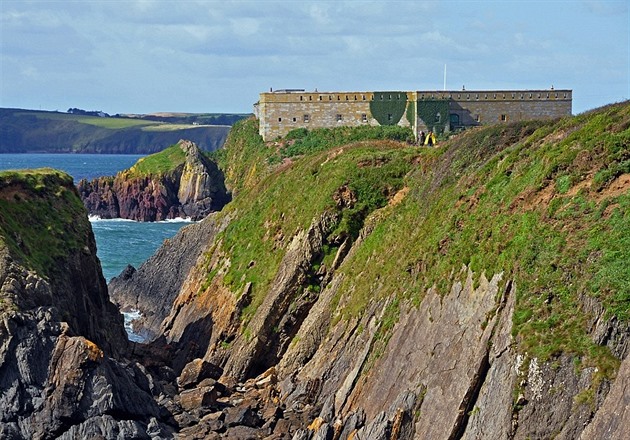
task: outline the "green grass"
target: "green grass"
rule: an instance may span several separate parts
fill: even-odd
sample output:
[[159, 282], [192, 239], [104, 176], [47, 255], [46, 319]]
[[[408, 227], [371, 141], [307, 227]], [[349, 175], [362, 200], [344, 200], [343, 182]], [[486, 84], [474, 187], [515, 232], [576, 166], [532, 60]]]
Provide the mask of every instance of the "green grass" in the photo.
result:
[[[235, 125], [224, 151], [215, 155], [237, 195], [225, 211], [235, 218], [221, 237], [221, 250], [231, 262], [224, 280], [234, 292], [240, 292], [247, 281], [253, 283], [253, 301], [245, 313], [250, 316], [265, 296], [292, 237], [327, 210], [338, 213], [338, 221], [330, 231], [324, 252], [313, 264], [329, 261], [343, 238], [354, 239], [365, 224], [370, 223], [372, 230], [339, 269], [345, 277], [334, 304], [334, 322], [361, 315], [373, 301], [391, 299], [378, 339], [385, 342], [397, 319], [398, 304], [406, 300], [418, 306], [429, 288], [436, 288], [439, 294], [446, 294], [454, 282], [464, 279], [463, 263], [474, 272], [476, 286], [481, 275], [503, 274], [503, 282], [514, 281], [517, 294], [512, 328], [519, 352], [546, 361], [566, 352], [579, 358], [582, 365], [595, 365], [609, 378], [617, 365], [607, 348], [597, 346], [589, 336], [581, 298], [593, 295], [605, 306], [606, 314], [627, 322], [630, 317], [630, 200], [629, 191], [611, 192], [610, 184], [621, 175], [630, 172], [630, 104], [607, 107], [593, 113], [551, 121], [530, 121], [468, 130], [441, 143], [438, 149], [411, 148], [403, 141], [366, 140], [365, 133], [296, 130], [278, 142], [264, 144], [258, 133], [256, 120], [244, 121]], [[338, 209], [332, 195], [344, 185], [356, 195], [356, 204]], [[397, 206], [386, 203], [394, 193], [404, 187], [410, 188], [406, 196]]]
[[179, 166], [185, 162], [185, 152], [177, 145], [173, 145], [162, 151], [139, 159], [129, 170], [125, 171], [127, 177], [131, 178], [149, 176], [157, 176], [174, 171]]
[[[411, 190], [409, 197], [378, 225], [353, 256], [343, 266], [346, 282], [342, 288], [343, 298], [338, 298], [340, 318], [361, 314], [369, 302], [393, 294], [419, 304], [428, 287], [435, 286], [444, 295], [450, 287], [463, 263], [469, 265], [476, 275], [504, 273], [503, 280], [514, 279], [518, 288], [513, 330], [522, 351], [545, 360], [563, 352], [588, 357], [595, 345], [587, 334], [585, 317], [580, 305], [580, 295], [597, 296], [605, 306], [608, 315], [627, 321], [630, 317], [630, 212], [629, 192], [599, 201], [596, 192], [579, 192], [569, 196], [570, 189], [598, 170], [615, 170], [611, 175], [617, 176], [624, 172], [630, 149], [627, 128], [614, 132], [609, 129], [615, 120], [620, 127], [627, 127], [630, 116], [630, 105], [612, 107], [594, 119], [586, 116], [542, 124], [532, 123], [481, 129], [452, 139], [435, 163], [419, 170], [408, 179]], [[555, 198], [550, 203], [536, 202], [535, 194], [550, 186]], [[572, 133], [554, 143], [544, 139], [550, 134], [566, 130]], [[598, 362], [607, 362], [606, 355], [600, 353]], [[532, 201], [521, 200], [528, 193]]]
[[[287, 168], [272, 166], [266, 159], [275, 152], [264, 144], [257, 133], [256, 121], [251, 121], [235, 124], [233, 138], [229, 141], [223, 158], [217, 159], [226, 166], [228, 180], [240, 190], [240, 195], [225, 209], [226, 213], [233, 213], [235, 217], [221, 238], [222, 249], [230, 254], [230, 265], [224, 280], [235, 291], [241, 291], [245, 283], [252, 282], [253, 302], [244, 314], [251, 315], [261, 302], [275, 275], [291, 238], [299, 230], [307, 229], [313, 220], [326, 211], [338, 212], [338, 222], [331, 230], [321, 256], [314, 264], [330, 263], [338, 246], [346, 237], [355, 238], [365, 219], [371, 212], [385, 205], [390, 197], [404, 185], [404, 176], [411, 170], [413, 158], [420, 154], [418, 149], [399, 142], [385, 141], [365, 141], [344, 147], [343, 151], [316, 152], [293, 160], [293, 164]], [[332, 195], [345, 184], [357, 196], [354, 206], [337, 207]]]
[[71, 253], [83, 251], [90, 228], [86, 211], [77, 193], [70, 176], [57, 170], [47, 169], [8, 171], [0, 172], [0, 235], [0, 239], [21, 263], [45, 277], [55, 276], [59, 268], [56, 262]]
[[[320, 128], [312, 130], [301, 128], [290, 131], [284, 139], [288, 142], [279, 150], [279, 157], [282, 158], [292, 157], [305, 154], [309, 154], [347, 144], [361, 141], [374, 140], [389, 140], [412, 143], [416, 140], [410, 128], [397, 126], [366, 126], [357, 127]], [[274, 156], [272, 160], [278, 158]]]
[[[143, 120], [128, 118], [102, 117], [61, 113], [47, 112], [36, 112], [35, 115], [38, 119], [43, 119], [63, 121], [72, 121], [109, 129], [122, 129], [132, 127], [159, 125], [158, 122]], [[28, 113], [22, 113], [22, 115], [28, 115]]]

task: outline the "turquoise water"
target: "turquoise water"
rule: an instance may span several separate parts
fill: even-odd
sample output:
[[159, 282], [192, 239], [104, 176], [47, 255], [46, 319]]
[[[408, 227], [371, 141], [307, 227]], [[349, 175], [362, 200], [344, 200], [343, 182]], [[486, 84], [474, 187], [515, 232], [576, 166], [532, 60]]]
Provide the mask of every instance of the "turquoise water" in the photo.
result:
[[91, 219], [91, 223], [97, 243], [97, 254], [101, 262], [104, 277], [109, 282], [113, 276], [117, 276], [129, 263], [137, 268], [158, 249], [164, 240], [175, 235], [181, 227], [192, 222], [183, 220], [174, 220], [162, 222], [146, 223], [117, 219]]

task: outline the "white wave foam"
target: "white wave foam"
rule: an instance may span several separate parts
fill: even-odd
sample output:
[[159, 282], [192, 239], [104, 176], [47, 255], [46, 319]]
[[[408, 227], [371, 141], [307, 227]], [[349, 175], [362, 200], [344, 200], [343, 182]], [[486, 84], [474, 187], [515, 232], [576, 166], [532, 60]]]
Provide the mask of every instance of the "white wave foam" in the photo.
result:
[[168, 219], [158, 222], [159, 223], [193, 223], [196, 222], [192, 220], [191, 217], [185, 217], [187, 218], [180, 217], [176, 217], [178, 218]]
[[184, 218], [180, 217], [153, 222], [140, 222], [135, 220], [119, 218], [105, 219], [97, 215], [88, 215], [89, 222], [121, 222], [144, 223], [197, 223], [189, 217]]

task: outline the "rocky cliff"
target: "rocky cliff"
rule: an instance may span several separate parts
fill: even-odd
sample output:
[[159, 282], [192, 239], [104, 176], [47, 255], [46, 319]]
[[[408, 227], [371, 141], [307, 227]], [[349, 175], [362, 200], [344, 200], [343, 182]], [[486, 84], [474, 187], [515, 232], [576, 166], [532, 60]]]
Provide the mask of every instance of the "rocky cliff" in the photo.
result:
[[[179, 381], [171, 396], [181, 438], [406, 439], [624, 438], [629, 405], [627, 392], [630, 280], [627, 263], [630, 225], [630, 107], [627, 103], [556, 121], [519, 123], [472, 130], [442, 142], [438, 149], [421, 149], [396, 142], [353, 138], [341, 143], [342, 131], [328, 137], [341, 146], [330, 148], [318, 144], [325, 135], [315, 132], [303, 139], [264, 144], [258, 136], [254, 120], [234, 126], [221, 161], [229, 187], [237, 196], [224, 210], [202, 224], [188, 227], [139, 271], [127, 273], [111, 286], [115, 297], [133, 298], [137, 307], [146, 313], [156, 337], [147, 347], [163, 352]], [[174, 255], [188, 255], [176, 278], [168, 270]], [[165, 286], [153, 295], [141, 295], [154, 285]], [[194, 252], [184, 252], [191, 244], [187, 235], [196, 237]], [[288, 146], [302, 153], [299, 157], [286, 154]]]
[[132, 438], [147, 437], [150, 433], [168, 436], [172, 430], [161, 421], [165, 415], [155, 402], [152, 394], [157, 391], [139, 364], [125, 360], [129, 348], [120, 313], [109, 300], [87, 214], [81, 203], [71, 177], [56, 171], [44, 170], [0, 173], [0, 437], [7, 439], [98, 438]]
[[[0, 354], [4, 437], [74, 438], [96, 436], [134, 438], [349, 440], [465, 439], [622, 439], [627, 438], [630, 299], [630, 105], [626, 103], [555, 121], [533, 121], [472, 130], [442, 141], [437, 149], [427, 149], [353, 130], [316, 131], [265, 145], [253, 120], [235, 125], [220, 161], [228, 187], [236, 196], [223, 210], [185, 228], [137, 270], [128, 269], [109, 286], [118, 302], [141, 309], [150, 344], [120, 343], [120, 321], [110, 320], [109, 306], [65, 300], [26, 277], [1, 277], [4, 302], [26, 290], [28, 301], [9, 300], [4, 317], [20, 316], [12, 325], [5, 324]], [[3, 238], [9, 257], [49, 281], [57, 266], [72, 273], [64, 255], [93, 254], [92, 248], [72, 239], [86, 219], [63, 228], [38, 217], [40, 236], [18, 229], [26, 213], [15, 211], [7, 222], [6, 207], [20, 207], [25, 193], [13, 189], [3, 193], [1, 217], [8, 226]], [[56, 197], [69, 204], [73, 199], [54, 185], [40, 212], [63, 212]], [[68, 315], [40, 303], [53, 297], [72, 310]], [[37, 313], [50, 312], [52, 318], [22, 317], [31, 301]], [[76, 320], [77, 306], [90, 310], [91, 320]], [[52, 182], [34, 182], [35, 197]], [[44, 363], [34, 360], [33, 350], [46, 354]]]
[[122, 171], [114, 177], [101, 177], [91, 181], [81, 180], [78, 185], [80, 196], [91, 215], [96, 215], [102, 218], [122, 218], [140, 221], [157, 221], [181, 217], [189, 217], [195, 220], [199, 220], [211, 212], [220, 210], [230, 199], [223, 181], [223, 176], [217, 166], [204, 155], [194, 143], [182, 140], [177, 144], [159, 153], [142, 158], [138, 163], [128, 170]]

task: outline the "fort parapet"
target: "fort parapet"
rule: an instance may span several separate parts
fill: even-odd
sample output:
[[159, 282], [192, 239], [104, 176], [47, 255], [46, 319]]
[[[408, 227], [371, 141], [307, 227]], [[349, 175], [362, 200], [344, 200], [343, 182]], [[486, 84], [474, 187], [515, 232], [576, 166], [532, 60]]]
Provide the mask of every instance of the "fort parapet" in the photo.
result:
[[260, 123], [260, 134], [266, 142], [284, 136], [290, 131], [297, 128], [331, 128], [340, 126], [383, 125], [409, 126], [417, 136], [420, 131], [441, 133], [468, 127], [534, 119], [546, 119], [570, 115], [572, 111], [572, 91], [552, 89], [542, 90], [422, 91], [344, 92], [308, 92], [300, 89], [280, 90], [261, 93], [259, 101], [253, 108]]

